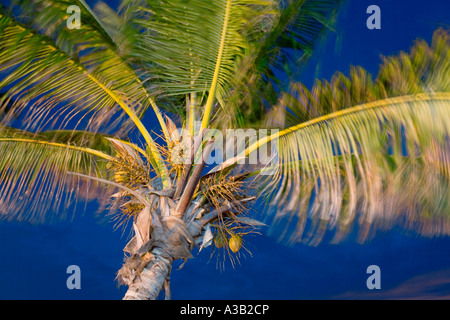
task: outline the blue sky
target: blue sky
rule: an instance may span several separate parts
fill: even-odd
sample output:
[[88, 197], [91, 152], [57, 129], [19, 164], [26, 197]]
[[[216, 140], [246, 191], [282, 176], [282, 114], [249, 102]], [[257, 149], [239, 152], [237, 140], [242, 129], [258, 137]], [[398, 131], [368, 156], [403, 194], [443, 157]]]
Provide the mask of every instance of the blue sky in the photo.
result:
[[[326, 240], [316, 247], [299, 244], [291, 247], [278, 243], [275, 238], [264, 235], [253, 237], [246, 242], [253, 256], [240, 257], [241, 264], [234, 269], [228, 264], [223, 272], [217, 268], [215, 258], [211, 259], [209, 249], [197, 254], [180, 270], [176, 270], [179, 263], [173, 268], [171, 282], [173, 299], [354, 299], [450, 297], [450, 238], [422, 238], [398, 229], [387, 232], [380, 233], [368, 243], [361, 245], [350, 239], [338, 244], [330, 244]], [[73, 222], [65, 221], [41, 225], [0, 221], [0, 299], [121, 299], [126, 288], [117, 286], [114, 275], [121, 266], [128, 233], [122, 234], [121, 230], [113, 231], [112, 224], [101, 222], [93, 213], [96, 207], [88, 206], [86, 212], [77, 212]], [[308, 85], [312, 84], [315, 77], [330, 79], [335, 70], [347, 73], [350, 65], [360, 65], [376, 76], [381, 55], [390, 55], [409, 50], [415, 39], [420, 38], [430, 41], [433, 31], [439, 27], [450, 27], [450, 2], [443, 0], [420, 1], [416, 0], [349, 0], [340, 15], [336, 31], [328, 36], [320, 45], [299, 79]], [[66, 268], [74, 264], [81, 268], [81, 290], [68, 290], [66, 286]], [[366, 28], [367, 6], [377, 4], [381, 9], [381, 30], [370, 30]], [[381, 268], [381, 290], [371, 290], [366, 287], [367, 267], [374, 264]], [[144, 118], [151, 127], [152, 116]]]

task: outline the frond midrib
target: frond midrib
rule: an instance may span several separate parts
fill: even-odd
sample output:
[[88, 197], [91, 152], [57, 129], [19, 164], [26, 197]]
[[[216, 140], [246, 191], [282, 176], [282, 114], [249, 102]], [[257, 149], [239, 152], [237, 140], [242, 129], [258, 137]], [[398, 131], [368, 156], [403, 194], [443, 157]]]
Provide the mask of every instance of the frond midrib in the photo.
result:
[[273, 140], [306, 127], [315, 125], [323, 122], [350, 114], [371, 109], [385, 107], [391, 105], [395, 105], [404, 103], [425, 101], [438, 100], [443, 100], [450, 101], [450, 92], [438, 92], [434, 93], [421, 93], [413, 95], [408, 95], [378, 100], [333, 112], [301, 123], [282, 130], [269, 136], [260, 139], [244, 150], [239, 156], [247, 156], [254, 151], [263, 145]]
[[0, 138], [0, 142], [7, 142], [28, 143], [39, 144], [62, 148], [66, 148], [83, 152], [91, 154], [102, 158], [111, 161], [115, 158], [99, 150], [94, 149], [85, 147], [76, 146], [69, 143], [65, 144], [66, 143], [61, 143], [55, 142], [36, 139], [14, 138]]
[[207, 100], [205, 106], [203, 118], [202, 123], [202, 129], [206, 128], [209, 123], [211, 115], [213, 102], [215, 97], [215, 93], [218, 79], [221, 66], [222, 57], [226, 38], [227, 35], [228, 23], [230, 12], [231, 4], [231, 0], [227, 0], [224, 16], [224, 20], [222, 30], [216, 61], [215, 68]]

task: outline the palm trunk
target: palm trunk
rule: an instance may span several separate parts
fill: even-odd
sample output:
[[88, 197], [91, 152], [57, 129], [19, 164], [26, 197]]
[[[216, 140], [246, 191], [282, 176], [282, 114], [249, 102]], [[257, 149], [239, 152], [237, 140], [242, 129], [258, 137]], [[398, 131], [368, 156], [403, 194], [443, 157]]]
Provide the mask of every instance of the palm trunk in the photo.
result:
[[[153, 233], [154, 240], [152, 239], [143, 244], [137, 249], [131, 250], [135, 253], [127, 259], [122, 272], [119, 271], [124, 281], [129, 287], [123, 299], [126, 300], [156, 300], [162, 288], [165, 287], [166, 299], [170, 297], [169, 278], [173, 261], [177, 259], [182, 259], [186, 260], [191, 257], [191, 251], [196, 238], [202, 234], [202, 229], [205, 225], [218, 216], [231, 209], [237, 203], [232, 203], [224, 206], [205, 215], [198, 222], [191, 221], [186, 224], [183, 220], [173, 216], [166, 217], [166, 223], [165, 228], [155, 226]], [[239, 201], [240, 204], [254, 200], [254, 196]], [[135, 248], [135, 243], [132, 243], [131, 247]], [[127, 246], [124, 250], [129, 252]], [[136, 232], [139, 234], [139, 227]]]
[[124, 300], [156, 300], [170, 272], [173, 260], [170, 256], [164, 253], [165, 252], [156, 246], [152, 251], [153, 258], [145, 267], [140, 274], [129, 287], [123, 299]]

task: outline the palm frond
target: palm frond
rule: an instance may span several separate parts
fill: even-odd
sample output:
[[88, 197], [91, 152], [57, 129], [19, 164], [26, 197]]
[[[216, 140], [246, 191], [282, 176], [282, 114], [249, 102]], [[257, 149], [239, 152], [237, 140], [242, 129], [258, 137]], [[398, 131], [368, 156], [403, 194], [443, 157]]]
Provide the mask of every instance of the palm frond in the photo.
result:
[[418, 40], [408, 53], [402, 52], [398, 56], [385, 57], [375, 80], [363, 67], [351, 67], [348, 77], [338, 71], [329, 82], [327, 80], [317, 81], [311, 90], [301, 83], [292, 81], [289, 92], [284, 92], [278, 103], [267, 117], [266, 125], [277, 127], [289, 127], [318, 117], [363, 103], [400, 96], [423, 93], [446, 92], [450, 91], [450, 79], [448, 75], [450, 68], [449, 46], [450, 38], [448, 32], [441, 28], [435, 31], [430, 47], [424, 40]]
[[[267, 17], [261, 17], [260, 25], [261, 30], [252, 36], [247, 51], [238, 68], [239, 72], [229, 93], [226, 106], [216, 122], [223, 127], [244, 127], [261, 125], [265, 114], [276, 103], [280, 90], [298, 73], [308, 60], [321, 35], [326, 31], [331, 30], [336, 17], [336, 13], [341, 1], [331, 0], [288, 0], [290, 1], [279, 1], [277, 14], [272, 17], [271, 25], [267, 21]], [[283, 72], [284, 81], [280, 80], [279, 74], [275, 75], [274, 71]]]
[[115, 105], [115, 101], [104, 89], [99, 86], [99, 81], [80, 64], [78, 60], [72, 58], [57, 47], [50, 38], [40, 35], [1, 12], [1, 30], [1, 51], [0, 60], [1, 72], [5, 75], [0, 83], [0, 87], [6, 91], [1, 101], [13, 100], [16, 113], [22, 115], [25, 128], [38, 130], [44, 128], [49, 120], [45, 113], [53, 109], [58, 109], [59, 112], [54, 112], [61, 118], [60, 125], [64, 128], [64, 120], [68, 121], [74, 115], [70, 113], [71, 109], [87, 112], [97, 112], [96, 124], [86, 128], [95, 131], [100, 126], [108, 123], [119, 110]]
[[276, 207], [277, 211], [273, 216], [275, 221], [285, 224], [284, 235], [292, 241], [307, 240], [318, 244], [327, 230], [337, 228], [336, 239], [340, 239], [357, 226], [360, 232], [360, 241], [364, 240], [376, 229], [400, 225], [426, 235], [450, 234], [450, 228], [450, 142], [450, 91], [448, 73], [450, 65], [450, 36], [443, 30], [437, 30], [430, 47], [423, 41], [417, 42], [410, 53], [384, 59], [378, 78], [374, 80], [361, 68], [352, 69], [350, 78], [338, 73], [330, 82], [318, 82], [310, 92], [302, 84], [294, 84], [290, 93], [283, 96], [275, 112], [284, 116], [271, 123], [285, 126], [279, 133], [256, 143], [247, 149], [247, 153], [257, 149], [259, 145], [279, 138], [279, 157], [278, 172], [272, 176], [266, 176], [264, 187], [268, 203]]
[[253, 16], [260, 17], [265, 14], [272, 14], [274, 2], [259, 0], [246, 1], [234, 0], [212, 1], [192, 0], [188, 1], [176, 0], [170, 1], [148, 0], [146, 9], [148, 18], [135, 21], [148, 30], [141, 36], [141, 49], [138, 55], [151, 66], [154, 76], [166, 93], [183, 97], [192, 93], [197, 94], [199, 100], [204, 106], [204, 125], [209, 121], [213, 107], [216, 101], [222, 104], [234, 77], [237, 71], [237, 63], [243, 55], [247, 46], [245, 33], [251, 32], [253, 25]]
[[[137, 102], [135, 111], [140, 118], [151, 105], [159, 121], [164, 134], [167, 133], [161, 112], [155, 102], [150, 90], [138, 76], [132, 66], [129, 57], [131, 44], [140, 33], [129, 20], [127, 13], [121, 14], [117, 13], [100, 0], [92, 11], [84, 0], [69, 1], [63, 0], [14, 0], [12, 13], [17, 11], [16, 18], [22, 20], [40, 33], [49, 36], [61, 50], [74, 59], [79, 61], [85, 68], [97, 74], [106, 83], [114, 83], [117, 88], [131, 99]], [[66, 9], [71, 5], [77, 5], [82, 9], [80, 18], [82, 22], [79, 29], [70, 29], [66, 27], [67, 16]]]
[[[14, 220], [12, 219], [41, 222], [57, 216], [49, 214], [58, 212], [58, 218], [64, 218], [69, 212], [69, 208], [75, 212], [76, 204], [80, 199], [91, 200], [102, 199], [106, 200], [112, 191], [107, 189], [105, 185], [68, 175], [68, 171], [109, 179], [105, 164], [113, 160], [111, 144], [103, 135], [83, 132], [44, 132], [37, 134], [7, 127], [0, 127], [0, 190], [0, 219]], [[106, 204], [100, 201], [100, 205]]]
[[[148, 101], [148, 96], [142, 93], [142, 87], [132, 85], [131, 80], [136, 84], [137, 78], [130, 74], [129, 66], [123, 64], [105, 60], [94, 69], [90, 69], [81, 63], [81, 59], [72, 58], [58, 47], [49, 37], [38, 34], [0, 11], [0, 72], [7, 74], [0, 83], [0, 89], [7, 89], [0, 102], [0, 110], [2, 104], [12, 99], [15, 112], [10, 114], [21, 114], [25, 130], [40, 131], [45, 128], [79, 128], [80, 124], [88, 131], [97, 131], [101, 126], [104, 131], [105, 126], [109, 124], [123, 129], [122, 118], [125, 113], [142, 134], [150, 149], [152, 163], [162, 176], [167, 176], [160, 155], [150, 134], [139, 118], [136, 113], [141, 107], [142, 98]], [[6, 125], [11, 119], [7, 116], [2, 120]], [[81, 122], [87, 115], [90, 120], [86, 122]]]

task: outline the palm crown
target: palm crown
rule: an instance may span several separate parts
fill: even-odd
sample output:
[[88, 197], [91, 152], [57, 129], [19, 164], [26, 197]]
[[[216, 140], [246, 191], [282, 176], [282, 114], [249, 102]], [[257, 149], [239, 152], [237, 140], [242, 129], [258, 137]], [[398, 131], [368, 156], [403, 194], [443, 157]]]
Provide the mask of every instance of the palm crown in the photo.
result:
[[[7, 219], [42, 220], [51, 211], [64, 211], [80, 198], [99, 200], [117, 212], [118, 223], [132, 221], [134, 236], [124, 250], [128, 255], [117, 277], [129, 287], [126, 298], [156, 298], [163, 284], [167, 284], [173, 259], [188, 259], [194, 245], [215, 247], [229, 252], [231, 257], [242, 248], [245, 236], [264, 224], [247, 214], [254, 199], [264, 199], [266, 215], [286, 227], [283, 235], [292, 241], [306, 240], [316, 244], [327, 229], [337, 227], [336, 240], [345, 235], [357, 223], [363, 241], [374, 229], [399, 223], [425, 234], [448, 234], [448, 188], [449, 174], [450, 82], [447, 75], [450, 67], [449, 34], [443, 30], [436, 30], [431, 45], [419, 40], [409, 52], [385, 59], [375, 80], [363, 68], [352, 68], [349, 76], [338, 73], [329, 81], [317, 81], [311, 90], [291, 79], [287, 90], [283, 90], [274, 70], [287, 70], [307, 59], [319, 34], [331, 24], [339, 1], [205, 0], [124, 0], [117, 13], [101, 1], [93, 10], [83, 1], [43, 0], [15, 0], [8, 8], [0, 7], [0, 183], [0, 214]], [[208, 158], [227, 147], [219, 142], [218, 135], [231, 128], [269, 128], [268, 134], [243, 144], [233, 155], [204, 174]], [[82, 8], [80, 29], [66, 28], [67, 7], [73, 3]], [[244, 161], [264, 147], [274, 149], [277, 161], [268, 163]], [[145, 112], [153, 112], [161, 131], [153, 133], [143, 120]], [[137, 128], [142, 142], [128, 140], [129, 131]]]

